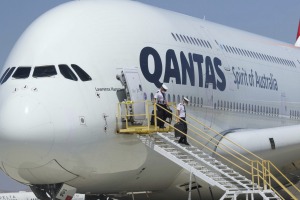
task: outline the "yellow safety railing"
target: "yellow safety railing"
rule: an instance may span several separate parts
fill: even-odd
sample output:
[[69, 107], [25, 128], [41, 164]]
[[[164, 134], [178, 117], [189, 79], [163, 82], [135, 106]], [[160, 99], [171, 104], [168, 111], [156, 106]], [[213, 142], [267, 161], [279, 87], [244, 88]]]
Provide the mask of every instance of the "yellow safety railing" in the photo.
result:
[[[117, 121], [116, 123], [117, 127], [117, 132], [120, 133], [127, 133], [148, 134], [153, 133], [158, 131], [163, 132], [168, 132], [173, 130], [171, 125], [166, 128], [159, 128], [157, 125], [157, 120], [163, 121], [161, 118], [157, 117], [157, 104], [152, 102], [153, 101], [125, 101], [123, 102], [119, 102], [117, 105], [117, 117], [116, 115]], [[138, 105], [136, 104], [141, 104], [145, 105], [145, 109], [144, 113], [135, 113], [133, 109], [134, 109], [134, 105]], [[145, 119], [141, 121], [142, 120], [135, 120], [136, 117], [145, 117]], [[151, 117], [155, 118], [153, 119], [153, 125], [151, 125]], [[140, 124], [136, 124], [136, 121], [140, 121]], [[150, 112], [153, 110], [153, 114]]]
[[[186, 116], [189, 134], [186, 134], [169, 123], [168, 129], [162, 130], [157, 127], [157, 120], [163, 121], [166, 125], [168, 122], [157, 116], [156, 109], [158, 107], [171, 115], [173, 120], [180, 121], [184, 121], [178, 117], [178, 116], [158, 104], [148, 101], [144, 101], [146, 110], [144, 115], [145, 115], [146, 120], [143, 131], [137, 131], [134, 129], [131, 130], [128, 121], [134, 114], [130, 114], [126, 111], [122, 116], [118, 108], [118, 118], [125, 118], [126, 126], [123, 130], [134, 133], [149, 133], [169, 131], [173, 129], [178, 131], [189, 139], [189, 141], [194, 143], [195, 145], [218, 158], [222, 161], [232, 166], [238, 170], [244, 172], [247, 176], [252, 177], [253, 189], [260, 189], [264, 190], [269, 189], [273, 190], [281, 199], [285, 199], [273, 188], [272, 183], [281, 188], [290, 196], [290, 199], [297, 199], [273, 174], [283, 177], [285, 182], [288, 183], [295, 188], [300, 195], [300, 190], [270, 161], [263, 160], [263, 159], [236, 143], [230, 140], [221, 134], [207, 126], [192, 116], [188, 115]], [[153, 113], [155, 125], [150, 125], [150, 117], [151, 119], [150, 108], [155, 112]], [[134, 103], [143, 103], [141, 102], [120, 102], [119, 107], [123, 104], [128, 107]], [[221, 140], [226, 140], [231, 145], [227, 145], [221, 142]], [[173, 107], [175, 111], [177, 107]], [[122, 132], [121, 128], [119, 132]], [[136, 130], [142, 130], [141, 128]], [[194, 137], [191, 136], [193, 133]]]
[[[280, 174], [281, 177], [285, 179], [285, 181], [289, 183], [299, 194], [300, 190], [275, 166], [272, 162], [268, 160], [263, 160], [262, 162], [255, 160], [257, 161], [252, 161], [252, 181], [253, 183], [257, 183], [257, 185], [261, 187], [265, 190], [271, 190], [275, 192], [281, 199], [284, 199], [282, 195], [278, 193], [279, 192], [273, 188], [272, 183], [276, 183], [278, 187], [279, 187], [290, 197], [289, 199], [297, 200], [298, 198], [279, 181], [273, 174], [275, 173]], [[272, 171], [274, 172], [272, 174], [271, 170]]]

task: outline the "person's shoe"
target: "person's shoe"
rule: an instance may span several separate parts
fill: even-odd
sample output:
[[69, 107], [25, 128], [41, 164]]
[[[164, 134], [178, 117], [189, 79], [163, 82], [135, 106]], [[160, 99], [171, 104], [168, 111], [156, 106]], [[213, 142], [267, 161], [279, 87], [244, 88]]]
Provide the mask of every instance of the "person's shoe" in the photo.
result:
[[163, 129], [167, 127], [163, 126], [159, 126], [159, 128], [162, 128]]
[[187, 145], [191, 145], [187, 142], [182, 143], [184, 144]]

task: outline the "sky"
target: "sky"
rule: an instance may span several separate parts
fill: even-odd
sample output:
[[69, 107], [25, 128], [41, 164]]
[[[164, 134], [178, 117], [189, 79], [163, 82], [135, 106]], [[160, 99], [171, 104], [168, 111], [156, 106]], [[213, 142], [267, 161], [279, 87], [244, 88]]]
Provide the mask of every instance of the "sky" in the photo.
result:
[[[135, 0], [158, 7], [182, 13], [217, 23], [247, 31], [289, 43], [295, 43], [295, 39], [300, 16], [300, 0], [210, 0]], [[61, 4], [71, 0], [0, 0], [0, 69], [4, 64], [6, 59], [14, 44], [25, 29], [34, 20], [39, 16], [48, 10]], [[0, 172], [0, 191], [16, 191], [28, 189], [28, 188], [12, 180]]]

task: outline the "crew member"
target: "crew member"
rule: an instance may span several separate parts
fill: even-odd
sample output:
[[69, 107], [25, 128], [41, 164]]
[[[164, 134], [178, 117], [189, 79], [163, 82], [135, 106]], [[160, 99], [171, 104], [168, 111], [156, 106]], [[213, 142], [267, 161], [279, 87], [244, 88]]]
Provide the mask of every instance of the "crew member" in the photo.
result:
[[188, 145], [190, 144], [187, 141], [187, 136], [186, 138], [187, 131], [186, 114], [186, 105], [188, 105], [189, 99], [186, 97], [184, 97], [182, 103], [179, 103], [177, 106], [177, 111], [176, 113], [178, 118], [176, 118], [177, 123], [178, 122], [180, 121], [183, 125], [183, 130], [181, 130], [181, 131], [186, 134], [184, 135], [183, 133], [179, 140], [178, 143], [182, 143]]
[[159, 126], [159, 128], [165, 128], [164, 126], [164, 122], [166, 119], [167, 114], [165, 110], [163, 109], [167, 109], [167, 102], [165, 94], [168, 89], [166, 85], [163, 84], [159, 90], [155, 93], [154, 98], [154, 102], [158, 104], [157, 109], [157, 117], [161, 118], [159, 119], [157, 119], [157, 126]]

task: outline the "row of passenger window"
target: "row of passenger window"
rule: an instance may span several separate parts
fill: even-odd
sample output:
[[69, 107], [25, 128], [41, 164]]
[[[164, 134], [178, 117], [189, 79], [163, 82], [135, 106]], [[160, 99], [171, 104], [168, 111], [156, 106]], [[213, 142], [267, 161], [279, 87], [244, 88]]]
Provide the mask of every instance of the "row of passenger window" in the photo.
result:
[[201, 46], [203, 47], [212, 49], [212, 47], [210, 43], [208, 42], [210, 41], [199, 39], [197, 38], [184, 35], [175, 33], [176, 34], [172, 33], [171, 34], [173, 37], [175, 41], [177, 41], [187, 43], [194, 45]]
[[[71, 69], [68, 65], [64, 64], [59, 64], [58, 68], [60, 72], [65, 78], [71, 80], [76, 81], [78, 80], [77, 75], [80, 79], [82, 81], [88, 81], [92, 80], [90, 76], [81, 68], [77, 65], [73, 64], [71, 64]], [[1, 85], [2, 84], [4, 83], [11, 77], [15, 79], [25, 79], [29, 77], [31, 72], [32, 67], [25, 66], [21, 66], [19, 67], [12, 67], [7, 69], [2, 76], [0, 80]], [[32, 77], [35, 78], [49, 77], [57, 75], [57, 73], [55, 65], [46, 65], [44, 66], [35, 66], [33, 72]], [[76, 72], [77, 76], [75, 75]]]
[[[280, 64], [293, 67], [296, 67], [296, 65], [293, 61], [286, 59], [261, 53], [256, 52], [243, 49], [227, 45], [221, 45], [223, 44], [219, 45], [222, 50], [223, 48], [226, 52], [238, 55], [246, 56], [248, 57], [266, 61], [269, 62]], [[171, 33], [171, 34], [176, 42], [177, 41], [187, 43], [194, 45], [201, 46], [203, 47], [212, 49], [212, 47], [209, 41], [200, 39], [193, 37], [175, 33]], [[217, 40], [216, 43], [218, 44]]]
[[[234, 102], [218, 100], [218, 101], [214, 103], [214, 109], [225, 110], [229, 111], [242, 112], [254, 114], [264, 115], [275, 116], [279, 116], [279, 108], [272, 107], [259, 105], [249, 104]], [[189, 106], [199, 107], [203, 107], [203, 98], [195, 97], [190, 96], [189, 98], [190, 102], [189, 101]], [[167, 94], [167, 98], [168, 102], [173, 102], [177, 104], [181, 102], [184, 97], [184, 95], [180, 96], [178, 94], [176, 99], [176, 95]], [[292, 110], [290, 110], [290, 118], [300, 119], [300, 111]], [[154, 94], [152, 92], [150, 95], [151, 100], [155, 99], [154, 98]], [[172, 100], [171, 98], [172, 95]]]
[[280, 58], [275, 56], [271, 56], [266, 54], [256, 52], [234, 47], [227, 45], [222, 45], [218, 45], [227, 52], [230, 53], [238, 55], [246, 56], [248, 57], [257, 59], [262, 60], [269, 62], [280, 64], [293, 67], [296, 67], [296, 65], [294, 62], [287, 59]]
[[249, 113], [266, 115], [279, 116], [279, 108], [272, 107], [259, 105], [251, 104], [249, 104], [234, 102], [218, 100], [215, 104], [214, 102], [214, 109], [227, 110], [231, 111], [244, 112]]
[[300, 111], [298, 110], [290, 110], [290, 118], [299, 119], [300, 117]]
[[[279, 109], [277, 108], [265, 106], [256, 105], [248, 104], [233, 102], [218, 100], [218, 101], [214, 103], [214, 109], [226, 110], [231, 111], [243, 112], [261, 114], [276, 116], [280, 115], [279, 114]], [[191, 106], [198, 107], [202, 107], [203, 105], [203, 98], [195, 97], [190, 96], [189, 99], [190, 100], [189, 105]], [[173, 93], [173, 97], [171, 100], [171, 95], [169, 94], [168, 93], [167, 98], [168, 102], [172, 102], [177, 103], [181, 102], [184, 97], [184, 95], [180, 96], [181, 95], [177, 95], [177, 99]], [[151, 100], [153, 100], [153, 93], [151, 93]]]
[[[190, 101], [189, 104], [190, 106], [194, 106], [194, 107], [198, 106], [202, 107], [203, 105], [203, 98], [201, 98], [201, 101], [199, 97], [198, 98], [190, 96], [191, 97], [188, 97]], [[181, 95], [177, 95], [177, 99], [176, 97], [173, 93], [172, 98], [171, 100], [171, 94], [167, 94], [167, 101], [169, 102], [173, 102], [178, 104], [178, 103], [182, 102], [182, 101], [184, 97], [184, 95], [180, 96]], [[150, 99], [152, 100], [154, 99], [154, 95], [152, 92], [150, 95]]]

